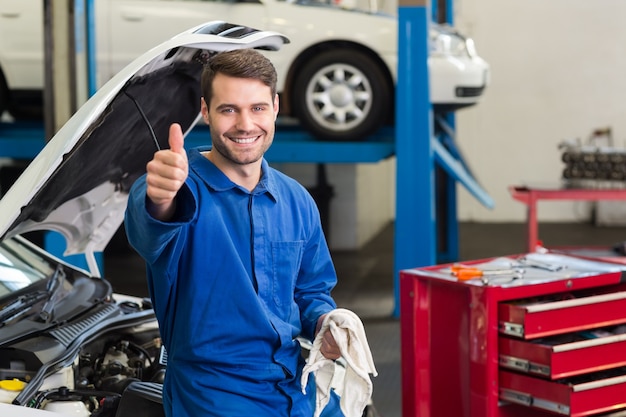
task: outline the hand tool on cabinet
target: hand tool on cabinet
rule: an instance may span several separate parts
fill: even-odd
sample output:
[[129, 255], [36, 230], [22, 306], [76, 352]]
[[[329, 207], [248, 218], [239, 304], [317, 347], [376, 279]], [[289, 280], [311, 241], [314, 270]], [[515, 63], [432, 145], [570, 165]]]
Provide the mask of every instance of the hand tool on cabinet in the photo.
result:
[[474, 267], [456, 264], [451, 266], [451, 272], [458, 280], [463, 281], [480, 278], [483, 284], [485, 285], [489, 284], [490, 278], [495, 276], [510, 275], [512, 280], [521, 278], [524, 273], [524, 270], [520, 268], [508, 269], [482, 269]]
[[565, 268], [565, 266], [546, 262], [533, 259], [529, 259], [528, 257], [524, 256], [520, 256], [516, 261], [520, 264], [519, 267], [532, 267], [541, 269], [552, 272], [556, 272], [561, 270]]

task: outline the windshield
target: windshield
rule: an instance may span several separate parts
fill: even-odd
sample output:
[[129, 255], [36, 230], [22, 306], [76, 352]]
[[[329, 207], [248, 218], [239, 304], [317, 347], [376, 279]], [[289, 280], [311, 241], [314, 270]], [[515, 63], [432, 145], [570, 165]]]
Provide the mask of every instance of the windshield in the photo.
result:
[[29, 286], [33, 283], [47, 279], [55, 270], [55, 266], [39, 255], [34, 251], [24, 242], [11, 238], [13, 239], [5, 239], [0, 245], [0, 298]]

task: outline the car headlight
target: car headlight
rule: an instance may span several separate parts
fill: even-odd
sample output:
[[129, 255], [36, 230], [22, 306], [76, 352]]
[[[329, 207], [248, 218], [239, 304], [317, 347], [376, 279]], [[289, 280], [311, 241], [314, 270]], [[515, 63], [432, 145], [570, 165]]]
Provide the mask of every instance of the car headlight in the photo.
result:
[[476, 57], [478, 56], [473, 39], [469, 38], [465, 38], [465, 42], [466, 50], [469, 56], [472, 57]]
[[433, 25], [430, 32], [431, 42], [431, 55], [443, 55], [459, 57], [473, 57], [477, 55], [474, 43], [472, 39], [464, 37], [452, 29], [439, 25]]

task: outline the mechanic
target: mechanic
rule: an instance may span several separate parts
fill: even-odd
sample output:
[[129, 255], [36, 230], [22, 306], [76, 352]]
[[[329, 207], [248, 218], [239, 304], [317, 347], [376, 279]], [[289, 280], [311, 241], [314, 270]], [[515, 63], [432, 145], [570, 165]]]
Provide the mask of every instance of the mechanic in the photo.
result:
[[[256, 50], [244, 49], [216, 54], [205, 67], [202, 76], [201, 115], [210, 128], [212, 146], [185, 150], [182, 130], [177, 123], [169, 128], [169, 149], [157, 151], [147, 166], [147, 174], [136, 181], [130, 193], [125, 222], [129, 242], [147, 262], [148, 285], [168, 355], [168, 364], [163, 393], [166, 415], [180, 417], [218, 416], [222, 417], [313, 416], [315, 405], [315, 384], [312, 377], [304, 395], [300, 386], [303, 363], [298, 335], [312, 340], [327, 313], [337, 307], [330, 293], [336, 283], [336, 274], [322, 229], [318, 209], [308, 191], [294, 180], [270, 167], [263, 155], [272, 144], [279, 107], [276, 72], [272, 63]], [[326, 331], [321, 351], [326, 359], [340, 358], [339, 349], [330, 332]], [[322, 416], [341, 416], [338, 397], [334, 395]]]

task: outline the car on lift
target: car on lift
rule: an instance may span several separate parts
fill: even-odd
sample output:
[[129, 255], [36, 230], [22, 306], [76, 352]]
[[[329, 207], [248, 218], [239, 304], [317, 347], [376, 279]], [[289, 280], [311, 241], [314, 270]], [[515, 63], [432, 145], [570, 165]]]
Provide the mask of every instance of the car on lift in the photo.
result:
[[[60, 416], [95, 417], [158, 417], [164, 415], [161, 403], [162, 382], [167, 371], [167, 355], [161, 343], [158, 325], [150, 300], [115, 293], [109, 279], [102, 275], [96, 254], [103, 251], [123, 220], [130, 187], [145, 170], [156, 149], [168, 147], [168, 126], [176, 120], [187, 134], [198, 120], [200, 94], [198, 86], [203, 65], [217, 51], [246, 48], [276, 51], [289, 41], [283, 35], [217, 21], [192, 28], [140, 55], [98, 90], [49, 141], [0, 201], [0, 320], [0, 414], [15, 417]], [[41, 245], [41, 232], [60, 234], [66, 240], [65, 255], [85, 254], [86, 267], [78, 267]], [[305, 349], [310, 341], [299, 341]]]
[[[210, 20], [222, 20], [283, 33], [290, 38], [291, 44], [272, 58], [279, 75], [279, 90], [281, 97], [281, 115], [295, 119], [308, 131], [321, 140], [362, 140], [382, 126], [393, 123], [398, 56], [398, 26], [396, 17], [378, 11], [374, 0], [359, 8], [348, 0], [180, 0], [110, 0], [95, 2], [94, 24], [97, 85], [102, 85], [142, 52], [188, 27]], [[19, 103], [30, 103], [35, 96], [40, 104], [44, 81], [42, 4], [41, 0], [0, 0], [0, 111], [10, 109], [15, 117], [20, 117], [26, 108]], [[452, 110], [477, 103], [489, 81], [489, 66], [476, 52], [473, 41], [448, 26], [433, 23], [430, 28], [430, 100], [437, 109]]]

